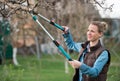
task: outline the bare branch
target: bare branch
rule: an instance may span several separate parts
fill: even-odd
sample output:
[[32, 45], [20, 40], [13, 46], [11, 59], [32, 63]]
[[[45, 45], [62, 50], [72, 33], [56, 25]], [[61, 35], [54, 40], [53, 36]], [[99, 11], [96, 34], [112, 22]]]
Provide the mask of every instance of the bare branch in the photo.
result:
[[[37, 9], [40, 8], [45, 8], [47, 10], [55, 10], [55, 3], [59, 0], [37, 0], [35, 4], [33, 1], [35, 0], [0, 0], [0, 12], [4, 17], [8, 17], [13, 14], [14, 14], [18, 11], [21, 11], [19, 12], [23, 11], [27, 13], [28, 11], [29, 13], [31, 9], [34, 13], [38, 13]], [[96, 0], [86, 0], [86, 2], [88, 2], [92, 4], [95, 4], [99, 6], [106, 11], [107, 10], [108, 10], [112, 11], [112, 7], [115, 5], [113, 4], [108, 7], [104, 6], [106, 1], [107, 0], [101, 0], [100, 2]]]
[[[9, 16], [17, 11], [22, 11], [29, 12], [29, 11], [34, 9], [32, 8], [36, 8], [33, 6], [36, 6], [27, 0], [27, 4], [26, 2], [27, 5], [23, 5], [24, 2], [25, 4], [26, 0], [17, 0], [19, 1], [13, 0], [0, 0], [0, 9], [1, 7], [0, 12], [3, 16], [4, 17], [9, 17]], [[7, 12], [6, 13], [6, 11], [7, 11]]]
[[108, 7], [106, 6], [102, 6], [105, 5], [106, 0], [101, 0], [103, 1], [99, 2], [96, 0], [94, 0], [90, 1], [92, 0], [88, 1], [93, 4], [96, 4], [106, 11], [106, 10], [110, 10], [112, 13], [112, 6], [113, 8], [114, 4], [112, 4]]

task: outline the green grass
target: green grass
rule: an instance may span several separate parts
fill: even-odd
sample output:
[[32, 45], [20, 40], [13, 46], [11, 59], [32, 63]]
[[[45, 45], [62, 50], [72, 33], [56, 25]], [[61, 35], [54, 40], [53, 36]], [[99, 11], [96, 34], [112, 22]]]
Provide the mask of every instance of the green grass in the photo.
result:
[[[43, 54], [39, 61], [36, 56], [18, 56], [18, 60], [20, 64], [20, 66], [15, 66], [12, 64], [5, 64], [0, 66], [0, 81], [71, 81], [72, 77], [72, 76], [74, 72], [73, 68], [69, 65], [68, 64], [69, 68], [69, 73], [65, 73], [65, 68], [64, 64], [65, 60], [62, 56], [58, 55], [51, 56], [51, 55]], [[119, 77], [120, 75], [120, 69], [119, 71], [120, 67], [119, 64], [117, 65], [111, 65], [108, 73], [108, 80], [106, 81], [120, 81]], [[114, 59], [117, 57], [113, 56], [112, 57], [112, 62], [115, 63], [119, 63], [119, 61], [117, 60], [114, 61]], [[73, 56], [71, 57], [76, 58], [76, 56]]]
[[[111, 63], [108, 73], [108, 80], [106, 81], [120, 81], [120, 77], [119, 79], [120, 75], [120, 58], [119, 58], [115, 55], [111, 55]], [[120, 55], [119, 54], [119, 56], [120, 56]]]

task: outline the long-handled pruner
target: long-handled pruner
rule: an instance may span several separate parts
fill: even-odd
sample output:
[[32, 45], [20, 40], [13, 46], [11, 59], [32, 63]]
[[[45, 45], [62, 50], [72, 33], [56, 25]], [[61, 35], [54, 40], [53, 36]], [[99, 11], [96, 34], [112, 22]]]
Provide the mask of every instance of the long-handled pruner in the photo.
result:
[[67, 60], [72, 61], [72, 58], [70, 56], [59, 43], [53, 38], [45, 28], [39, 21], [37, 18], [37, 16], [36, 16], [32, 14], [31, 14], [34, 21], [36, 21], [40, 26], [46, 33], [52, 40], [53, 42], [61, 52], [67, 59]]

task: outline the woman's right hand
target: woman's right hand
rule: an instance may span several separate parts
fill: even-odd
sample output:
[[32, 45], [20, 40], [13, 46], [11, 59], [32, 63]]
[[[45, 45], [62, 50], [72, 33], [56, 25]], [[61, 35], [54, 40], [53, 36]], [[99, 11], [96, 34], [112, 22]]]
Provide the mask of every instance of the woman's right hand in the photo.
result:
[[63, 31], [65, 34], [68, 33], [69, 29], [70, 28], [66, 26], [62, 26], [64, 29], [64, 31]]
[[74, 68], [80, 68], [80, 67], [82, 64], [83, 63], [77, 60], [72, 60], [74, 61], [68, 61], [69, 64]]

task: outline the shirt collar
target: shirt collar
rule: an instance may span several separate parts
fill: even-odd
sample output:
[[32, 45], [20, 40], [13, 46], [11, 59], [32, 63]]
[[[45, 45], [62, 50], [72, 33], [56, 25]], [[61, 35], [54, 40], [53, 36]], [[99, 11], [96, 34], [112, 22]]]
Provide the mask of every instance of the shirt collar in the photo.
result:
[[82, 46], [85, 50], [85, 48], [89, 48], [91, 50], [89, 51], [94, 51], [98, 49], [100, 47], [101, 47], [100, 39], [99, 41], [95, 46], [89, 47], [89, 45], [90, 41], [86, 41], [83, 45], [82, 43]]

